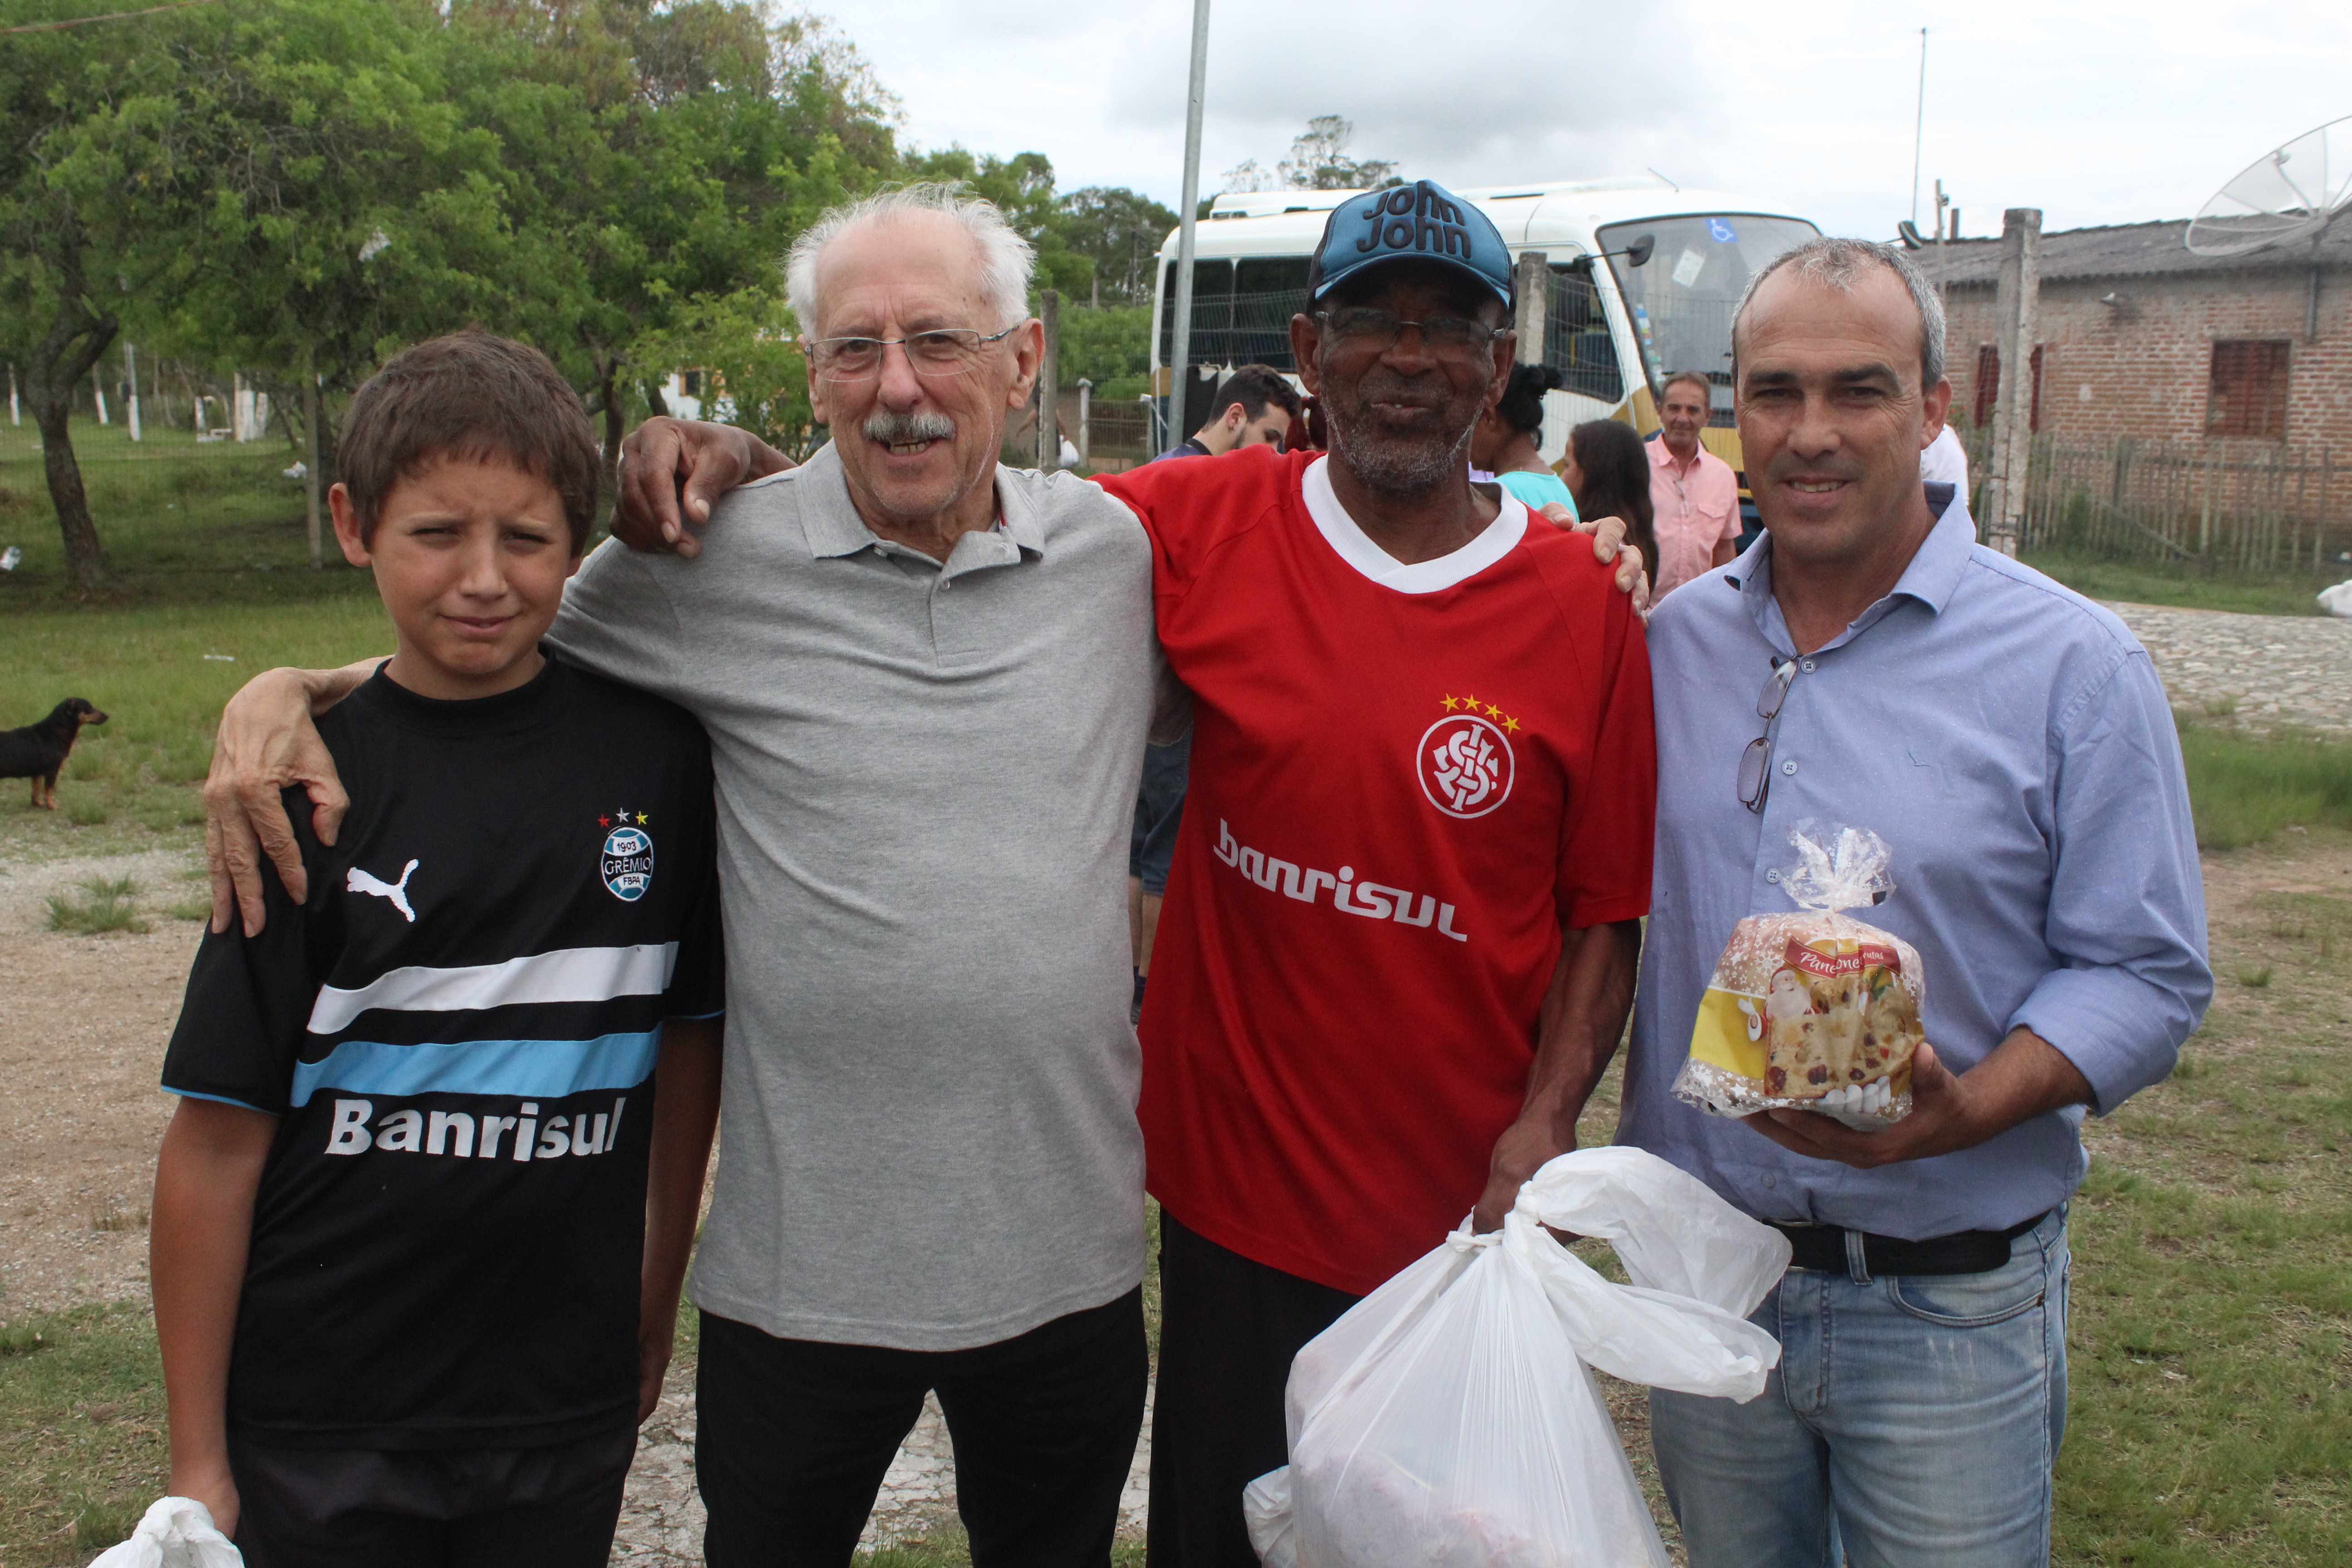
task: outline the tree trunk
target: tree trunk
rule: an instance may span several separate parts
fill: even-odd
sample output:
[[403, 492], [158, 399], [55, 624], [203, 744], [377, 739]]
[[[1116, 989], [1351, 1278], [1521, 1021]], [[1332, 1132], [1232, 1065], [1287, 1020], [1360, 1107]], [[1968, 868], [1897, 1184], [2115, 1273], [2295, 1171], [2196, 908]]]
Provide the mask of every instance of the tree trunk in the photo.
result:
[[87, 592], [107, 584], [110, 575], [70, 440], [68, 422], [74, 390], [115, 340], [119, 325], [113, 317], [94, 314], [86, 308], [78, 277], [68, 279], [75, 286], [60, 290], [53, 322], [30, 356], [27, 391], [42, 441], [46, 479], [60, 529], [67, 566], [76, 584]]
[[604, 433], [603, 458], [605, 482], [609, 491], [616, 486], [621, 444], [625, 432], [624, 427], [625, 413], [619, 387], [621, 361], [617, 357], [599, 365]]
[[302, 391], [306, 437], [308, 450], [305, 469], [306, 502], [306, 532], [310, 563], [314, 572], [324, 568], [321, 520], [321, 444], [319, 429], [320, 413], [317, 374], [311, 367], [311, 356], [305, 354]]

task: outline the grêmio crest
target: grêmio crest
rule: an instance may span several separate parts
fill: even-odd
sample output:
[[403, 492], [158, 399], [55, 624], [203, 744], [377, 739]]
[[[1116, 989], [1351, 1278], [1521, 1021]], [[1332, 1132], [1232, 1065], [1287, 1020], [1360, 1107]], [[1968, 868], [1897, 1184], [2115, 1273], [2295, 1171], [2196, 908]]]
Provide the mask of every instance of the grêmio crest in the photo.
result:
[[645, 826], [646, 814], [623, 812], [608, 816], [599, 816], [599, 825], [610, 826], [602, 847], [599, 869], [604, 884], [614, 897], [629, 903], [641, 899], [650, 887], [655, 863], [654, 844]]

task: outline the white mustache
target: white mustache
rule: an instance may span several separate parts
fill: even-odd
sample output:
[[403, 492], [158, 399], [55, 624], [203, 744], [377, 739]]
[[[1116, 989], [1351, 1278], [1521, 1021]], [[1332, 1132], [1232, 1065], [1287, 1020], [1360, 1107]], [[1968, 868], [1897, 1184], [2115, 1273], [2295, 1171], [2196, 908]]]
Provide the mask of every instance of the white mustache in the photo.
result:
[[862, 423], [861, 432], [869, 441], [883, 445], [900, 445], [932, 440], [951, 439], [956, 432], [953, 420], [943, 414], [931, 410], [897, 412], [879, 409]]

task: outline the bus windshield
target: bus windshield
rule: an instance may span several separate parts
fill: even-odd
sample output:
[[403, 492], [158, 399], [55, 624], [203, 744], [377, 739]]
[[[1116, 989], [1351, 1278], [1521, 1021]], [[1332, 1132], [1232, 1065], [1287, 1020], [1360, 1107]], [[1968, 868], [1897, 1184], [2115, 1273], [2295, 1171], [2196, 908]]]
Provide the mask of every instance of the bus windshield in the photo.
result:
[[1597, 231], [1603, 251], [1619, 252], [1648, 236], [1654, 242], [1646, 263], [1634, 268], [1626, 255], [1611, 255], [1608, 261], [1622, 293], [1654, 395], [1666, 374], [1685, 370], [1700, 371], [1714, 385], [1712, 423], [1731, 424], [1731, 315], [1750, 277], [1781, 254], [1818, 236], [1817, 228], [1801, 219], [1736, 214], [1660, 217], [1609, 226]]

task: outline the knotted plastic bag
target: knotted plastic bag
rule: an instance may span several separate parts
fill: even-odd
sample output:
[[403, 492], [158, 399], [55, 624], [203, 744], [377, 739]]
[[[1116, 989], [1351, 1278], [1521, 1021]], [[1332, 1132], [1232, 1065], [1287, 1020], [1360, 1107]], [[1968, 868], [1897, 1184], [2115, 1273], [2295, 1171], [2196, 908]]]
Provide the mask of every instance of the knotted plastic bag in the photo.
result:
[[243, 1560], [236, 1547], [216, 1529], [206, 1505], [190, 1498], [166, 1496], [151, 1506], [127, 1541], [107, 1550], [92, 1562], [89, 1568], [242, 1568]]
[[[1252, 1542], [1269, 1568], [1664, 1568], [1669, 1562], [1589, 1366], [1656, 1386], [1745, 1401], [1761, 1392], [1780, 1352], [1775, 1340], [1744, 1320], [1785, 1271], [1790, 1252], [1785, 1237], [1736, 1212], [1702, 1184], [1652, 1154], [1627, 1147], [1563, 1154], [1525, 1184], [1500, 1232], [1474, 1237], [1465, 1228], [1372, 1293], [1297, 1354], [1286, 1390], [1291, 1464], [1254, 1481], [1244, 1495]], [[1610, 1239], [1633, 1284], [1614, 1286], [1557, 1242], [1545, 1226]]]
[[1820, 1111], [1863, 1131], [1880, 1129], [1909, 1114], [1912, 1058], [1924, 1035], [1920, 1023], [1925, 977], [1917, 951], [1902, 939], [1838, 911], [1876, 904], [1894, 889], [1887, 846], [1868, 829], [1845, 826], [1827, 833], [1802, 823], [1790, 835], [1799, 860], [1781, 873], [1780, 885], [1802, 912], [1750, 916], [1738, 922], [1699, 1005], [1686, 1062], [1674, 1085], [1675, 1095], [1711, 1113], [1737, 1117], [1779, 1108]]

